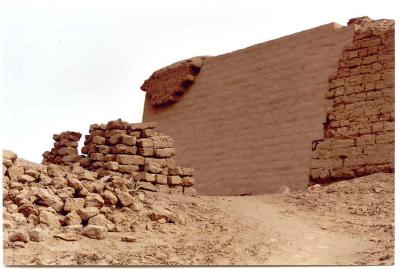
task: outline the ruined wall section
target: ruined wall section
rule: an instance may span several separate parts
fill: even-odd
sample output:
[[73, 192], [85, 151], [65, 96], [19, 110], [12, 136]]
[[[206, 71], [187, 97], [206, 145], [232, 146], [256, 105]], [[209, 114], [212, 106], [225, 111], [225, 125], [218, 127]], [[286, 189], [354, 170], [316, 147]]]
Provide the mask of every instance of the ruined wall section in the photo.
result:
[[178, 101], [180, 97], [188, 90], [195, 81], [196, 77], [200, 72], [205, 57], [195, 57], [193, 58], [178, 62], [169, 66], [156, 71], [145, 81], [141, 87], [142, 90], [147, 92], [147, 96], [152, 106], [159, 106], [169, 104]]
[[366, 17], [350, 20], [349, 25], [354, 25], [355, 31], [353, 41], [343, 51], [336, 74], [330, 78], [329, 89], [326, 97], [334, 102], [333, 106], [328, 110], [324, 139], [313, 142], [310, 179], [315, 182], [323, 182], [351, 178], [378, 172], [393, 172], [394, 168], [394, 36], [394, 20], [381, 20], [373, 21]]
[[166, 106], [153, 106], [151, 97], [147, 91], [143, 121], [156, 121], [160, 130], [173, 137], [179, 153], [175, 160], [184, 166], [193, 166], [196, 170], [196, 188], [200, 194], [211, 195], [237, 195], [249, 193], [255, 194], [276, 192], [285, 185], [292, 190], [305, 189], [309, 182], [311, 155], [311, 144], [314, 140], [323, 138], [323, 123], [326, 117], [326, 109], [333, 102], [324, 98], [328, 87], [328, 77], [335, 72], [343, 47], [353, 39], [354, 31], [352, 27], [345, 27], [332, 23], [222, 55], [206, 58], [194, 84], [178, 101]]
[[78, 153], [78, 143], [82, 135], [78, 132], [66, 131], [59, 134], [54, 134], [53, 137], [54, 142], [54, 146], [50, 151], [46, 151], [42, 154], [43, 158], [42, 164], [49, 164], [70, 165], [78, 161], [82, 158]]
[[178, 166], [174, 158], [176, 151], [173, 138], [156, 131], [156, 122], [136, 123], [130, 123], [117, 119], [104, 124], [92, 124], [86, 137], [81, 151], [83, 155], [78, 155], [78, 142], [81, 137], [81, 133], [68, 131], [53, 135], [55, 142], [53, 148], [43, 154], [43, 164], [57, 164], [69, 167], [78, 165], [93, 173], [93, 180], [98, 183], [110, 177], [122, 179], [131, 185], [147, 191], [192, 195], [196, 194], [194, 174], [194, 168], [182, 167]]

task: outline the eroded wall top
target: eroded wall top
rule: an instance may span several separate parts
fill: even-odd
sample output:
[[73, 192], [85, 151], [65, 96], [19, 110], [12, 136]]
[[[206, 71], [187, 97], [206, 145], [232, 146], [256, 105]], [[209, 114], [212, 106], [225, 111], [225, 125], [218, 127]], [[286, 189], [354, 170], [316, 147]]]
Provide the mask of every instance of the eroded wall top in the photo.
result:
[[178, 101], [187, 89], [188, 90], [195, 81], [196, 77], [200, 72], [205, 56], [200, 56], [181, 61], [156, 71], [145, 81], [141, 87], [141, 89], [147, 92], [147, 97], [149, 98], [151, 105], [158, 106], [172, 103]]

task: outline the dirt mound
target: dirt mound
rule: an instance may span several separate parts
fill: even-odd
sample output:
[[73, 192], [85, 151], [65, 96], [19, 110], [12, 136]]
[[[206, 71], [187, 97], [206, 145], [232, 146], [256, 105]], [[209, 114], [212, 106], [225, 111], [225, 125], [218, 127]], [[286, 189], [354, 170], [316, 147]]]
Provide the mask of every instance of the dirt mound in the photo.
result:
[[341, 233], [349, 233], [355, 236], [362, 236], [375, 244], [373, 249], [363, 251], [364, 256], [360, 263], [379, 264], [393, 264], [394, 258], [394, 174], [386, 173], [377, 173], [371, 175], [344, 181], [334, 183], [324, 186], [316, 185], [309, 187], [308, 193], [298, 193], [284, 198], [285, 202], [295, 206], [302, 210], [312, 211], [312, 213], [324, 229]]

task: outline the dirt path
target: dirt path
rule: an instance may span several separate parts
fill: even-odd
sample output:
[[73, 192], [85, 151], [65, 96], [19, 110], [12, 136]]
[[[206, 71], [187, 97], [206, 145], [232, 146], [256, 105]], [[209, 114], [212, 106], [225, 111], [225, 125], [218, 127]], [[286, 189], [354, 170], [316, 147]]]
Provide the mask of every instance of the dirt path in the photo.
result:
[[287, 205], [277, 204], [271, 204], [271, 198], [267, 196], [255, 196], [251, 197], [244, 197], [228, 198], [219, 201], [219, 206], [221, 210], [230, 215], [235, 219], [245, 224], [248, 228], [243, 235], [246, 239], [238, 249], [242, 248], [252, 241], [255, 241], [270, 248], [267, 256], [257, 256], [256, 264], [283, 265], [324, 265], [353, 264], [355, 258], [365, 247], [371, 244], [364, 239], [356, 238], [351, 236], [328, 231], [322, 228], [315, 218], [305, 217], [292, 211], [288, 210]]

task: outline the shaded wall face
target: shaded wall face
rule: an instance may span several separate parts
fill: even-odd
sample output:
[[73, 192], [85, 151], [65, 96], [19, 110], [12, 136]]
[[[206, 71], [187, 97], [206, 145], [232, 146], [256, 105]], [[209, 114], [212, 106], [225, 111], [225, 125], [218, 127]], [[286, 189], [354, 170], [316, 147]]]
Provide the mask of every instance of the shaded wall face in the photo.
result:
[[184, 166], [194, 167], [196, 171], [197, 188], [200, 194], [213, 195], [235, 195], [247, 193], [257, 194], [275, 192], [283, 186], [288, 186], [292, 191], [306, 188], [309, 180], [312, 145], [313, 141], [324, 137], [323, 123], [327, 114], [326, 110], [333, 102], [325, 98], [328, 87], [328, 77], [336, 72], [338, 60], [345, 45], [352, 40], [354, 31], [351, 27], [335, 29], [335, 24], [330, 24], [227, 54], [206, 59], [195, 83], [176, 103], [159, 108], [152, 107], [146, 97], [143, 121], [157, 121], [160, 130], [174, 137], [177, 150], [176, 160]]

